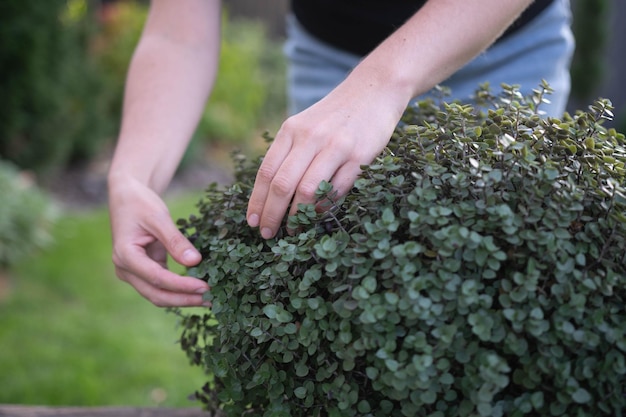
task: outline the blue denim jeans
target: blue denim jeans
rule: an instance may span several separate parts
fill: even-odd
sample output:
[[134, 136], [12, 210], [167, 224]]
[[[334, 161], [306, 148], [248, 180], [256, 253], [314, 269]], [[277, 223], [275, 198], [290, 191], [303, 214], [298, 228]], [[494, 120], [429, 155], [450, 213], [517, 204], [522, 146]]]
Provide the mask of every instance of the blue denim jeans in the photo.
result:
[[[571, 30], [571, 12], [569, 0], [557, 0], [524, 27], [493, 45], [440, 84], [451, 89], [451, 99], [457, 99], [471, 104], [473, 94], [480, 84], [489, 82], [494, 92], [498, 92], [502, 83], [520, 85], [521, 94], [528, 95], [539, 86], [542, 80], [546, 80], [554, 90], [553, 94], [547, 97], [551, 103], [542, 105], [541, 109], [548, 115], [561, 117], [566, 107], [570, 89], [569, 68], [574, 49], [574, 40]], [[287, 23], [288, 38], [284, 48], [288, 61], [288, 89], [290, 114], [294, 114], [310, 106], [322, 98], [341, 82], [359, 61], [361, 57], [333, 47], [313, 37], [302, 28], [293, 16], [289, 16]], [[416, 100], [432, 94], [430, 91]]]

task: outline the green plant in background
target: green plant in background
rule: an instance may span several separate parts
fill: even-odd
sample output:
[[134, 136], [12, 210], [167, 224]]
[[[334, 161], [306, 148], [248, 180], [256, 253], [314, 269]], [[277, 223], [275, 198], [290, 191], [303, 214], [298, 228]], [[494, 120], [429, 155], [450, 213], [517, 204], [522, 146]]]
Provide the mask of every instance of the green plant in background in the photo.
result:
[[[210, 99], [206, 106], [195, 134], [195, 138], [187, 152], [181, 167], [185, 167], [191, 159], [199, 154], [198, 148], [210, 143], [240, 145], [254, 137], [258, 129], [268, 125], [283, 117], [286, 108], [285, 81], [285, 67], [280, 44], [267, 36], [265, 27], [261, 23], [243, 19], [230, 19], [226, 10], [222, 20], [222, 37], [219, 70]], [[139, 38], [147, 15], [146, 4], [134, 2], [122, 2], [115, 5], [115, 9], [96, 42], [99, 59], [107, 75], [107, 81], [115, 95], [110, 112], [117, 118], [121, 111], [126, 70], [134, 49]]]
[[618, 125], [617, 126], [617, 130], [620, 132], [626, 132], [626, 108], [624, 108], [621, 113], [617, 116], [617, 121]]
[[[126, 71], [147, 15], [146, 5], [138, 2], [117, 2], [105, 21], [97, 22], [98, 3], [85, 0], [7, 0], [0, 3], [0, 76], [3, 99], [0, 103], [0, 124], [3, 128], [0, 138], [0, 155], [23, 168], [36, 171], [42, 180], [74, 163], [87, 162], [101, 151], [112, 138], [119, 124]], [[242, 143], [252, 137], [257, 128], [284, 113], [284, 68], [279, 44], [269, 40], [261, 24], [245, 21], [229, 21], [225, 19], [219, 75], [210, 101], [207, 105], [196, 135], [200, 140], [225, 143], [235, 142]]]
[[109, 11], [104, 19], [101, 29], [94, 39], [94, 50], [96, 58], [103, 71], [103, 77], [112, 96], [108, 111], [111, 117], [118, 123], [121, 115], [125, 81], [128, 68], [133, 52], [140, 37], [147, 15], [147, 5], [134, 1], [118, 1], [109, 5]]
[[285, 81], [285, 63], [280, 44], [268, 37], [264, 26], [258, 22], [244, 19], [229, 20], [226, 12], [222, 21], [222, 40], [218, 73], [211, 95], [200, 120], [193, 139], [180, 166], [184, 169], [191, 161], [203, 155], [198, 149], [207, 145], [234, 145], [242, 148], [258, 135], [258, 131], [276, 130], [285, 115], [286, 104]]
[[0, 105], [0, 155], [23, 168], [36, 171], [42, 179], [74, 162], [81, 161], [93, 155], [110, 135], [113, 125], [106, 115], [108, 96], [101, 79], [99, 70], [89, 52], [89, 48], [94, 26], [93, 16], [85, 1], [49, 0], [8, 0], [0, 3], [0, 37], [3, 41], [0, 47], [0, 79], [2, 94]]
[[210, 283], [211, 313], [202, 314], [179, 311], [182, 321], [181, 344], [192, 362], [214, 377], [196, 394], [210, 410], [223, 409], [227, 416], [558, 416], [618, 415], [626, 406], [626, 292], [626, 152], [624, 136], [601, 124], [612, 116], [610, 102], [599, 99], [585, 112], [544, 119], [536, 112], [550, 86], [542, 85], [532, 97], [523, 98], [515, 87], [505, 86], [497, 98], [483, 88], [477, 92], [489, 107], [480, 111], [467, 105], [426, 102], [407, 114], [380, 158], [365, 168], [350, 194], [337, 202], [328, 183], [320, 185], [318, 196], [329, 209], [319, 214], [311, 204], [287, 220], [293, 236], [282, 230], [276, 238], [266, 241], [246, 225], [245, 213], [259, 160], [249, 163], [239, 160], [235, 184], [223, 190], [211, 185], [198, 206], [199, 213], [178, 223], [203, 254], [203, 262], [188, 272]]
[[572, 88], [572, 96], [581, 99], [588, 99], [603, 80], [606, 70], [606, 47], [609, 34], [609, 27], [608, 23], [610, 14], [611, 0], [574, 0], [572, 4], [573, 8], [573, 30], [576, 41], [576, 48], [571, 66]]
[[51, 243], [51, 236], [50, 231], [56, 216], [56, 211], [50, 198], [33, 184], [26, 175], [21, 173], [10, 163], [0, 160], [0, 196], [2, 196], [2, 204], [0, 204], [0, 270], [6, 270], [16, 262]]
[[285, 76], [284, 61], [280, 47], [277, 43], [270, 40], [263, 25], [251, 20], [229, 20], [225, 13], [222, 23], [222, 40], [218, 75], [210, 98], [198, 128], [197, 137], [210, 141], [239, 143], [249, 140], [262, 123], [284, 115], [285, 105], [284, 80]]

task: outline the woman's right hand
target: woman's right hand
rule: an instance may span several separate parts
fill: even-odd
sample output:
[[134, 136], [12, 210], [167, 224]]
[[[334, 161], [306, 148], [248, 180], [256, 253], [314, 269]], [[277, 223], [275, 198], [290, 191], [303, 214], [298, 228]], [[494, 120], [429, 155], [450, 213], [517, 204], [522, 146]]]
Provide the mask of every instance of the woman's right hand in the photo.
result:
[[136, 180], [126, 178], [109, 180], [109, 206], [113, 243], [113, 259], [117, 276], [132, 286], [144, 297], [156, 305], [162, 307], [176, 306], [180, 307], [205, 305], [202, 295], [210, 289], [206, 283], [196, 278], [178, 275], [167, 269], [167, 255], [170, 254], [175, 261], [186, 267], [194, 266], [201, 261], [201, 255], [176, 227], [165, 204], [157, 194]]
[[203, 111], [217, 71], [220, 40], [221, 1], [217, 0], [188, 0], [181, 2], [166, 0], [152, 0], [147, 20], [129, 67], [125, 89], [122, 123], [118, 140], [109, 171], [109, 204], [113, 243], [113, 259], [117, 276], [131, 285], [142, 295], [157, 306], [197, 306], [203, 304], [202, 294], [209, 290], [207, 283], [195, 278], [178, 275], [166, 269], [168, 253], [177, 262], [187, 267], [199, 264], [201, 255], [175, 226], [166, 206], [159, 196], [167, 187], [174, 174]]

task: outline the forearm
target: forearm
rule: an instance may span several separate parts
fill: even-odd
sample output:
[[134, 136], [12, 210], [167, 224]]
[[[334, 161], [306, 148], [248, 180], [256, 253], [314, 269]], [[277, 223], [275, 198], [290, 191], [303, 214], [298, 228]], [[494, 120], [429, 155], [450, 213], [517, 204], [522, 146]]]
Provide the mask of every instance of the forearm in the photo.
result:
[[400, 28], [362, 61], [354, 70], [350, 77], [358, 84], [381, 89], [392, 103], [398, 103], [398, 111], [401, 112], [411, 99], [427, 91], [447, 78], [464, 65], [491, 45], [533, 0], [483, 0], [477, 1], [455, 0], [430, 0]]
[[159, 193], [166, 188], [178, 165], [200, 118], [215, 76], [219, 47], [219, 16], [211, 20], [204, 16], [203, 27], [214, 25], [211, 30], [204, 29], [196, 38], [193, 34], [178, 33], [175, 28], [167, 27], [158, 21], [159, 15], [151, 18], [157, 23], [148, 21], [145, 31], [132, 59], [128, 74], [125, 92], [122, 121], [118, 142], [109, 175], [110, 187], [130, 179], [138, 181]]

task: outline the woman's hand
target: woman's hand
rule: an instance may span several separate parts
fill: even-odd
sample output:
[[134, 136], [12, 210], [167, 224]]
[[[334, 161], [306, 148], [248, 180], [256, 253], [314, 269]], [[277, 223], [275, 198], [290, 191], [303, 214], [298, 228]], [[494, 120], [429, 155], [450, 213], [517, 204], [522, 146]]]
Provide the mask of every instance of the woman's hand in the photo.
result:
[[504, 2], [497, 0], [482, 0], [478, 2], [469, 2], [462, 0], [430, 0], [404, 24], [359, 63], [343, 82], [324, 98], [308, 109], [290, 118], [282, 125], [259, 170], [248, 207], [247, 219], [250, 226], [259, 228], [264, 239], [275, 235], [289, 206], [289, 214], [295, 213], [299, 203], [314, 203], [316, 190], [322, 180], [330, 181], [340, 196], [347, 193], [360, 172], [360, 165], [370, 163], [385, 146], [409, 101], [434, 87], [494, 42], [497, 38], [529, 4], [532, 0], [515, 0]]
[[313, 203], [319, 184], [324, 180], [329, 181], [338, 195], [345, 195], [351, 188], [360, 171], [361, 165], [370, 163], [385, 147], [408, 102], [408, 95], [399, 99], [388, 91], [382, 91], [386, 88], [382, 79], [375, 74], [364, 71], [358, 76], [353, 75], [318, 103], [285, 121], [276, 136], [259, 169], [248, 207], [247, 218], [250, 227], [260, 227], [261, 235], [267, 239], [275, 235], [289, 207], [289, 214], [295, 214], [299, 204]]
[[175, 261], [187, 267], [198, 264], [201, 259], [200, 254], [175, 226], [163, 201], [149, 188], [131, 179], [117, 179], [109, 182], [109, 204], [113, 243], [113, 259], [117, 276], [131, 285], [143, 296], [157, 306], [196, 306], [203, 305], [202, 294], [209, 290], [208, 285], [199, 279], [177, 275], [167, 269], [167, 254], [169, 253]]
[[194, 306], [203, 304], [202, 294], [208, 290], [207, 284], [197, 279], [178, 275], [167, 270], [166, 262], [168, 253], [179, 263], [188, 267], [200, 263], [200, 255], [191, 244], [176, 228], [165, 205], [159, 196], [167, 187], [181, 159], [201, 115], [216, 73], [219, 53], [221, 12], [219, 0], [188, 0], [181, 2], [166, 0], [152, 0], [145, 27], [130, 64], [125, 91], [122, 123], [116, 148], [109, 172], [109, 204], [113, 242], [113, 259], [118, 277], [131, 285], [143, 296], [158, 306]]

